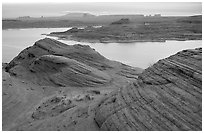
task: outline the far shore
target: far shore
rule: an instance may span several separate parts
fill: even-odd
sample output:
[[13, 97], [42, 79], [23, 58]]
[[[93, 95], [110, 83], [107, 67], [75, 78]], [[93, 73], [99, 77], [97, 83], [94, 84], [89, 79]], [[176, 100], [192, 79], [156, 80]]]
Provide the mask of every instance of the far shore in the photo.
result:
[[[48, 34], [41, 34], [44, 35], [52, 37], [56, 37], [61, 40], [71, 40], [79, 42], [95, 43], [129, 43], [144, 42], [159, 42], [174, 41], [189, 41], [193, 39], [190, 39], [186, 38], [182, 38], [178, 39], [180, 38], [163, 39], [159, 39], [151, 40], [153, 39], [137, 40], [105, 40], [89, 39], [84, 39], [76, 37], [71, 36], [73, 35], [69, 35], [63, 36], [65, 35]], [[203, 40], [201, 39], [194, 39], [195, 40]]]

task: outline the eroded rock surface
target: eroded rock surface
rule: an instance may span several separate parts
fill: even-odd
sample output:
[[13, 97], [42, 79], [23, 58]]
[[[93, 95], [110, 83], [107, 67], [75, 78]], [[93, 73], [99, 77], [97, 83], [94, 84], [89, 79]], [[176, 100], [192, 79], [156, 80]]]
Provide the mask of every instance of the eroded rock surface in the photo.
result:
[[121, 89], [111, 94], [105, 99], [100, 103], [96, 111], [96, 115], [95, 120], [101, 130], [202, 130], [202, 47], [197, 49], [189, 50], [185, 50], [177, 53], [177, 54], [165, 59], [159, 61], [151, 67], [147, 69], [141, 74], [139, 76], [138, 80]]
[[67, 45], [53, 39], [46, 38], [38, 41], [32, 46], [25, 49], [6, 66], [4, 69], [12, 75], [26, 80], [30, 78], [32, 82], [36, 84], [50, 86], [59, 86], [63, 87], [67, 86], [88, 87], [107, 85], [110, 85], [112, 81], [119, 77], [126, 77], [126, 79], [135, 79], [141, 71], [141, 69], [128, 66], [121, 63], [109, 60], [104, 57], [97, 52], [88, 45], [82, 45], [78, 44], [74, 45]]
[[73, 104], [71, 100], [67, 99], [66, 98], [66, 97], [59, 96], [55, 96], [48, 99], [36, 108], [34, 112], [33, 112], [31, 117], [35, 120], [45, 119], [45, 118], [49, 117], [53, 117], [58, 115], [76, 106], [76, 105]]

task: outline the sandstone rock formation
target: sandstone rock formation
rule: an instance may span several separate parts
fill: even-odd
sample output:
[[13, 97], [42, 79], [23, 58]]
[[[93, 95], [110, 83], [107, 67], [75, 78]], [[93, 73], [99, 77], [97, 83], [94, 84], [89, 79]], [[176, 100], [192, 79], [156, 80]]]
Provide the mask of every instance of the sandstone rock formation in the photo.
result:
[[139, 76], [138, 80], [132, 83], [127, 86], [116, 91], [111, 94], [99, 104], [96, 111], [96, 115], [95, 120], [101, 130], [202, 130], [202, 48], [191, 50], [184, 50], [168, 58], [159, 61], [151, 67], [147, 69], [141, 74]]
[[118, 62], [108, 60], [93, 49], [86, 45], [82, 45], [78, 44], [74, 45], [67, 45], [57, 41], [53, 39], [46, 38], [36, 42], [34, 45], [25, 49], [6, 66], [5, 69], [7, 71], [11, 74], [26, 80], [27, 79], [31, 79], [32, 82], [40, 85], [55, 86], [71, 86], [86, 87], [106, 85], [110, 84], [116, 77], [125, 77], [128, 79], [136, 79], [138, 74], [141, 70], [128, 66]]
[[202, 49], [198, 48], [193, 50], [184, 50], [165, 59], [161, 60], [141, 73], [140, 69], [128, 66], [119, 62], [108, 60], [93, 49], [88, 46], [82, 45], [67, 45], [52, 39], [46, 38], [36, 42], [34, 45], [24, 50], [8, 64], [3, 64], [2, 75], [2, 130], [47, 130], [104, 130], [183, 130], [202, 130]]
[[3, 64], [2, 73], [2, 130], [24, 130], [28, 131], [33, 130], [46, 130], [46, 131], [50, 130], [54, 131], [59, 130], [98, 130], [98, 127], [93, 119], [95, 114], [94, 110], [98, 102], [106, 95], [119, 87], [123, 86], [137, 79], [139, 73], [141, 73], [142, 69], [128, 66], [119, 62], [108, 60], [89, 46], [77, 44], [75, 45], [67, 45], [53, 39], [46, 38], [36, 42], [34, 45], [25, 49], [8, 64]]
[[[96, 69], [91, 67], [72, 59], [61, 56], [49, 55], [44, 55], [40, 57], [35, 59], [29, 67], [31, 72], [36, 74], [39, 81], [47, 78], [48, 82], [47, 84], [50, 85], [49, 79], [50, 80], [51, 80], [53, 84], [61, 86], [68, 86], [66, 85], [73, 86], [82, 86], [80, 87], [90, 86], [101, 85], [105, 84], [110, 81], [110, 77], [105, 73]], [[47, 76], [47, 73], [49, 73], [50, 77]]]

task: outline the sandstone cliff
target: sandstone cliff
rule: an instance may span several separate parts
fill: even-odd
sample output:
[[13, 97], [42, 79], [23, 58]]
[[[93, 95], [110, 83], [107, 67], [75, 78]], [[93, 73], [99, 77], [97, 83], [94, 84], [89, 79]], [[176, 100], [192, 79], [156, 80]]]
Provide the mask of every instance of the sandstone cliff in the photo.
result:
[[202, 130], [202, 48], [191, 50], [184, 50], [168, 58], [159, 61], [155, 64], [147, 69], [141, 74], [139, 76], [138, 80], [116, 91], [111, 94], [104, 100], [99, 104], [96, 111], [96, 115], [95, 120], [101, 130]]

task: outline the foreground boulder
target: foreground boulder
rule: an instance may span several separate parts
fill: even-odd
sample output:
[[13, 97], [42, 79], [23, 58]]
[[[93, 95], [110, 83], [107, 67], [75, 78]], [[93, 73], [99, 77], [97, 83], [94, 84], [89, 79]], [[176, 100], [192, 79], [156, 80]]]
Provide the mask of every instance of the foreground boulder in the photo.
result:
[[185, 50], [178, 53], [165, 59], [159, 61], [151, 67], [147, 69], [141, 74], [139, 76], [138, 80], [121, 89], [111, 94], [104, 100], [99, 104], [96, 111], [96, 115], [95, 120], [101, 130], [202, 130], [202, 48], [191, 50]]

